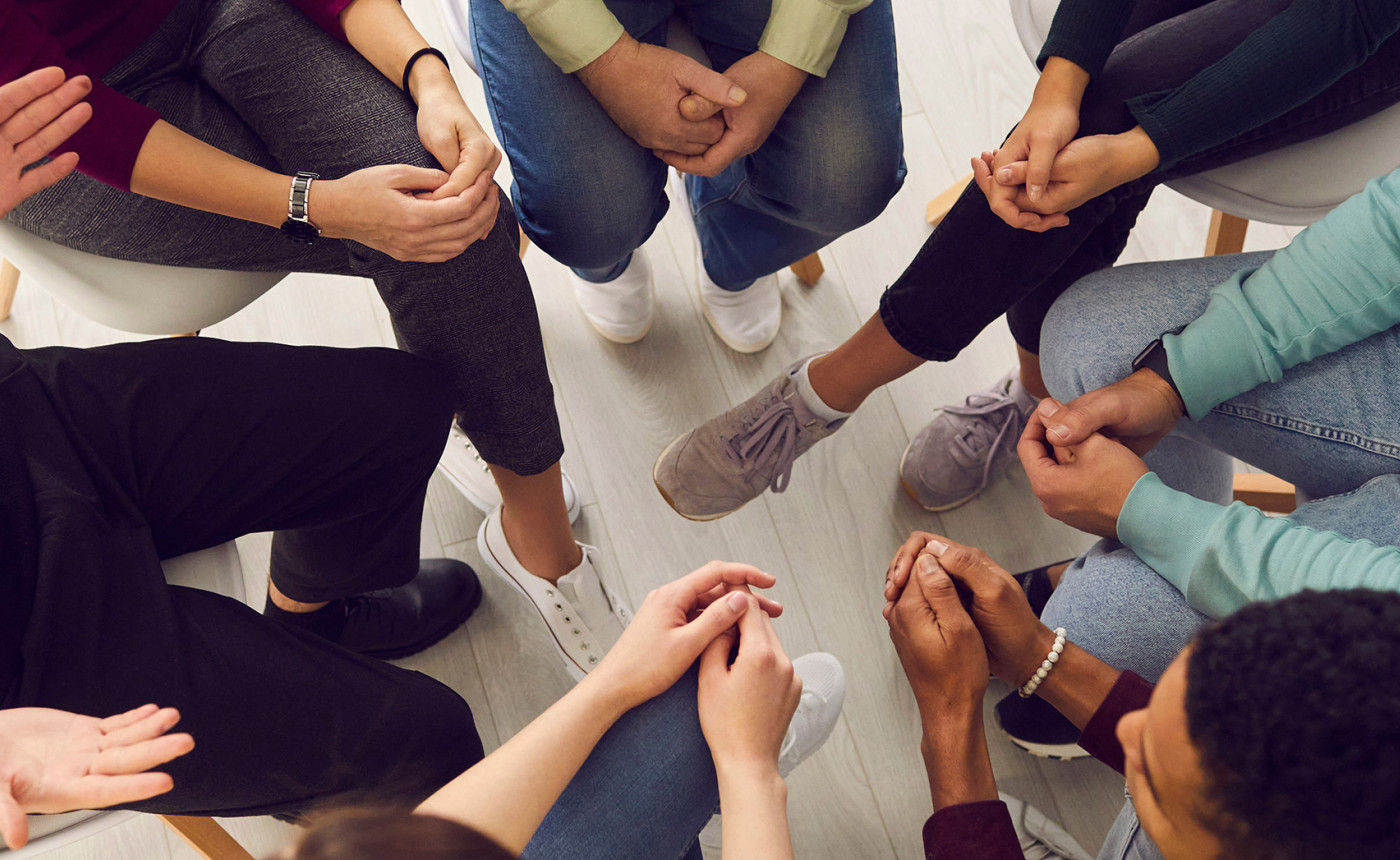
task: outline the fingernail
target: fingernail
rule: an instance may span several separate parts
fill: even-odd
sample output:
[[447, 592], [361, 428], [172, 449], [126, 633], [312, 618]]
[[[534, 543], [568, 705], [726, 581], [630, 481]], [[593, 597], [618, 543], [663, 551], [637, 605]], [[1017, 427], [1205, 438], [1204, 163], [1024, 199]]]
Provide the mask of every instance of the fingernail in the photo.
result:
[[930, 540], [927, 545], [931, 549], [935, 555], [941, 555], [948, 551], [948, 544], [935, 540]]
[[729, 607], [735, 611], [742, 611], [747, 608], [748, 604], [747, 596], [741, 592], [734, 592], [727, 596], [726, 601]]
[[731, 87], [729, 94], [731, 100], [742, 103], [747, 97], [747, 93], [741, 88], [736, 85]]
[[1041, 402], [1039, 409], [1040, 414], [1045, 418], [1051, 418], [1059, 411], [1060, 405], [1052, 399], [1047, 398]]
[[1066, 438], [1069, 434], [1069, 429], [1066, 425], [1058, 424], [1050, 428], [1048, 432], [1062, 438]]
[[1043, 193], [1043, 186], [1037, 185], [1029, 185], [1029, 196], [1032, 201], [1038, 201]]
[[1003, 168], [998, 174], [999, 179], [1004, 182], [1010, 182], [1012, 175], [1011, 169], [1009, 168]]

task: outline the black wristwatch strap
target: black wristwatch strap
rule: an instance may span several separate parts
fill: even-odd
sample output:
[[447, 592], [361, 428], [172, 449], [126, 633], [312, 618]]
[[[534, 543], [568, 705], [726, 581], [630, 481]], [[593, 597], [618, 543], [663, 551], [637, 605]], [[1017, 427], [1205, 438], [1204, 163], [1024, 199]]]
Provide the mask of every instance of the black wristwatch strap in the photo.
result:
[[288, 216], [280, 228], [282, 233], [292, 241], [301, 244], [313, 244], [320, 235], [319, 230], [309, 219], [309, 190], [312, 182], [319, 177], [317, 173], [299, 172], [292, 179], [288, 202]]
[[1135, 357], [1132, 363], [1132, 370], [1148, 369], [1154, 372], [1170, 386], [1180, 401], [1184, 402], [1181, 393], [1171, 374], [1167, 354], [1163, 344], [1163, 340], [1159, 337]]
[[401, 90], [412, 99], [409, 87], [410, 72], [418, 60], [427, 55], [432, 55], [438, 58], [444, 66], [450, 69], [448, 62], [442, 51], [432, 47], [425, 47], [412, 54], [405, 64], [402, 76]]

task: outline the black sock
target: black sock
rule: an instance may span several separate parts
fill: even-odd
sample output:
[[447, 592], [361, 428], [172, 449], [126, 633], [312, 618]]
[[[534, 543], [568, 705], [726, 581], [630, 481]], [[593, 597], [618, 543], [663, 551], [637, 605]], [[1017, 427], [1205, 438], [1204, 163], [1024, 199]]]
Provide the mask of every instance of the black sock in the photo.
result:
[[276, 606], [269, 596], [262, 614], [280, 623], [299, 628], [331, 641], [338, 640], [346, 624], [345, 607], [344, 599], [332, 600], [318, 610], [300, 613], [288, 611]]

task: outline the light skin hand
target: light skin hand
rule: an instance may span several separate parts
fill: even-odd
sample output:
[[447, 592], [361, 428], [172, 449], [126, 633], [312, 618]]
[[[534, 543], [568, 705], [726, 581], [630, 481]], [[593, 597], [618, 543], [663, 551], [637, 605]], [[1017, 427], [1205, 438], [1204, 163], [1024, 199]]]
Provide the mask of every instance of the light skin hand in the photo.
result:
[[1055, 446], [1046, 437], [1046, 428], [1040, 412], [1032, 412], [1018, 446], [1018, 453], [1034, 492], [1047, 514], [1078, 529], [1104, 537], [1117, 538], [1116, 526], [1119, 514], [1133, 486], [1142, 475], [1149, 471], [1143, 460], [1122, 444], [1096, 432], [1077, 445]]
[[55, 183], [73, 171], [79, 161], [76, 153], [66, 153], [45, 164], [27, 171], [26, 167], [41, 159], [64, 142], [91, 118], [91, 106], [82, 101], [92, 89], [91, 80], [83, 75], [66, 80], [64, 71], [57, 67], [48, 67], [27, 74], [0, 87], [0, 218], [6, 214], [23, 199]]
[[479, 207], [486, 192], [495, 190], [488, 177], [479, 177], [477, 182], [462, 195], [433, 201], [422, 193], [438, 190], [449, 178], [444, 171], [400, 165], [383, 165], [358, 170], [340, 179], [314, 182], [307, 202], [311, 218], [325, 236], [355, 240], [402, 261], [441, 262], [456, 257], [481, 235]]
[[1046, 436], [1051, 443], [1062, 446], [1079, 444], [1096, 431], [1117, 440], [1141, 457], [1170, 431], [1184, 414], [1184, 405], [1174, 389], [1154, 371], [1144, 368], [1115, 383], [1087, 393], [1064, 405], [1050, 397], [1043, 400], [1036, 409], [1047, 429]]
[[764, 143], [807, 78], [808, 73], [763, 52], [756, 52], [732, 64], [724, 74], [749, 95], [740, 106], [724, 108], [700, 95], [690, 95], [680, 101], [680, 112], [685, 117], [698, 120], [709, 117], [722, 110], [725, 128], [721, 138], [701, 154], [694, 155], [656, 150], [655, 154], [669, 165], [684, 173], [713, 176], [723, 171], [734, 161], [755, 151]]
[[987, 199], [991, 211], [1012, 227], [1033, 232], [1041, 232], [1067, 225], [1070, 219], [1063, 212], [1044, 215], [1023, 207], [1024, 188], [1018, 187], [1010, 188], [1001, 185], [992, 178], [997, 153], [985, 152], [971, 160], [974, 181]]
[[699, 155], [720, 139], [724, 132], [724, 122], [719, 116], [709, 116], [699, 121], [686, 120], [678, 106], [685, 96], [695, 93], [724, 108], [738, 107], [748, 97], [743, 89], [724, 76], [675, 51], [636, 41], [625, 33], [606, 52], [577, 72], [578, 77], [623, 132], [647, 149]]
[[179, 720], [178, 712], [170, 708], [161, 709], [153, 704], [103, 719], [43, 708], [20, 708], [0, 710], [0, 831], [11, 850], [25, 846], [28, 836], [26, 813], [51, 813], [102, 807], [142, 800], [169, 791], [173, 784], [168, 774], [146, 772], [150, 769], [187, 753], [195, 746], [189, 734], [166, 734]]
[[483, 228], [477, 239], [484, 239], [494, 227], [500, 198], [491, 183], [495, 171], [501, 163], [501, 154], [464, 102], [454, 80], [444, 65], [433, 56], [425, 56], [416, 63], [410, 74], [410, 94], [418, 105], [417, 124], [420, 141], [449, 175], [448, 180], [426, 197], [435, 200], [472, 193], [472, 199], [481, 198], [471, 220]]
[[1015, 192], [1013, 201], [1017, 207], [1043, 214], [1068, 212], [1102, 194], [1151, 172], [1159, 162], [1157, 149], [1148, 136], [1139, 128], [1117, 135], [1099, 135], [1084, 137], [1073, 141], [1062, 150], [1052, 166], [1048, 190], [1037, 200], [1031, 199], [1020, 183], [1027, 181], [1029, 166], [1027, 162], [1010, 163], [999, 167], [996, 173], [996, 184]]

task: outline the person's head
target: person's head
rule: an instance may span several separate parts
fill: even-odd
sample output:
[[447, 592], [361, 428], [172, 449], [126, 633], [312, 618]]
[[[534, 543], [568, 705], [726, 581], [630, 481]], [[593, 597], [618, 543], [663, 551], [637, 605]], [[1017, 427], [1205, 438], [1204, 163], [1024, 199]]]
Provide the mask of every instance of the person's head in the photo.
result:
[[515, 856], [489, 838], [462, 824], [435, 816], [414, 814], [406, 810], [384, 810], [363, 809], [338, 812], [316, 820], [297, 842], [273, 860], [516, 860]]
[[1400, 594], [1361, 590], [1301, 593], [1275, 602], [1253, 604], [1201, 632], [1164, 673], [1147, 708], [1124, 716], [1117, 729], [1125, 751], [1127, 784], [1143, 828], [1169, 860], [1236, 857], [1240, 860], [1388, 859], [1400, 857], [1400, 633]]

